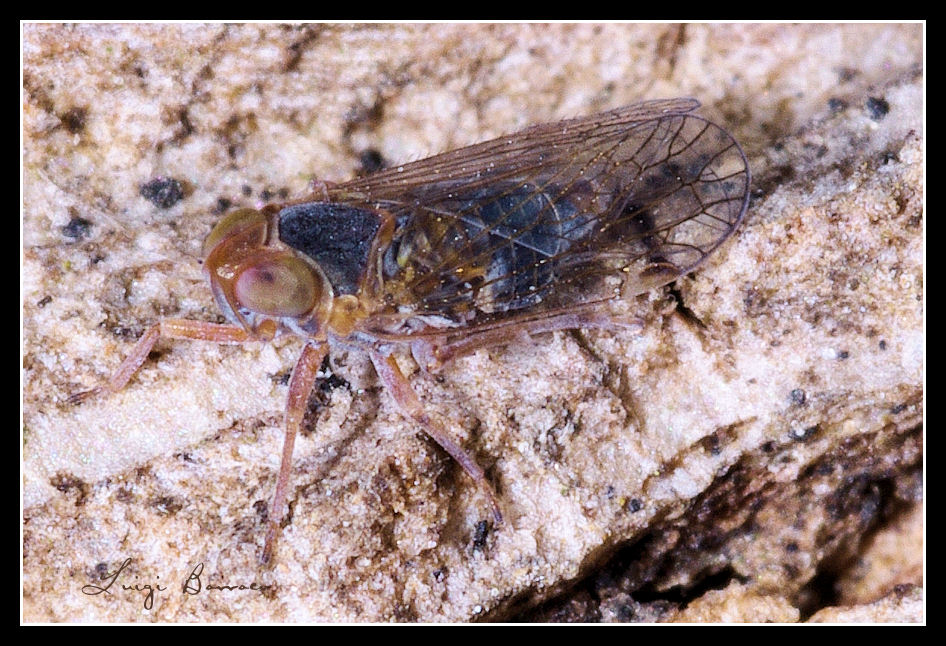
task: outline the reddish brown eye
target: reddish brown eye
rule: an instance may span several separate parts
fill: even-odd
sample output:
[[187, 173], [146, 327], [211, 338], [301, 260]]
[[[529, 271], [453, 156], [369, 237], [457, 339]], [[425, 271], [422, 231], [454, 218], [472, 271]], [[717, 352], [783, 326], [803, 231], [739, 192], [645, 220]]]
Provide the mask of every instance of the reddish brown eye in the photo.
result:
[[243, 208], [230, 213], [218, 222], [204, 241], [202, 249], [202, 258], [206, 259], [210, 253], [220, 242], [243, 230], [265, 222], [265, 217], [257, 210], [249, 208]]
[[257, 313], [274, 317], [300, 317], [313, 309], [320, 297], [320, 289], [314, 272], [304, 261], [292, 256], [279, 256], [264, 259], [251, 265], [241, 272], [235, 283], [234, 293], [239, 304]]

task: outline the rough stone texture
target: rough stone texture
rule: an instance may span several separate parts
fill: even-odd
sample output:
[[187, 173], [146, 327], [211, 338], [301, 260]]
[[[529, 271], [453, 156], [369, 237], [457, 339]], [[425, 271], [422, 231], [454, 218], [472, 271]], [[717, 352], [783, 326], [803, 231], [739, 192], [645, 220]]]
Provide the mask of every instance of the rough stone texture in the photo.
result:
[[[852, 555], [852, 561], [837, 578], [836, 589], [839, 605], [850, 606], [868, 604], [898, 590], [903, 591], [902, 586], [910, 586], [909, 582], [923, 582], [924, 555], [923, 542], [924, 533], [923, 510], [922, 505], [913, 505], [868, 539], [857, 553]], [[922, 593], [922, 588], [910, 594], [913, 599]]]
[[[922, 25], [587, 25], [24, 26], [23, 403], [23, 617], [25, 621], [797, 621], [924, 621], [922, 587], [923, 239]], [[257, 565], [281, 447], [285, 380], [301, 345], [295, 338], [237, 348], [167, 342], [122, 393], [73, 407], [64, 398], [108, 376], [145, 328], [163, 316], [217, 320], [197, 259], [202, 239], [228, 208], [304, 194], [311, 179], [341, 180], [378, 163], [405, 161], [542, 122], [652, 98], [694, 95], [745, 146], [754, 175], [753, 201], [744, 228], [695, 275], [626, 305], [627, 315], [644, 321], [641, 331], [552, 333], [457, 359], [437, 378], [414, 374], [417, 393], [477, 457], [498, 487], [507, 521], [493, 528], [485, 502], [457, 466], [399, 416], [362, 356], [335, 355], [332, 379], [314, 396], [308, 433], [296, 443], [291, 512], [272, 569]], [[108, 594], [82, 594], [119, 566], [130, 559]], [[200, 594], [182, 595], [181, 584], [202, 563]], [[265, 590], [207, 590], [207, 584], [252, 584], [273, 586]]]
[[906, 622], [917, 623], [924, 622], [926, 617], [924, 593], [922, 589], [914, 585], [904, 584], [897, 587], [889, 594], [873, 602], [849, 607], [827, 607], [814, 614], [809, 621], [813, 623], [902, 623]]

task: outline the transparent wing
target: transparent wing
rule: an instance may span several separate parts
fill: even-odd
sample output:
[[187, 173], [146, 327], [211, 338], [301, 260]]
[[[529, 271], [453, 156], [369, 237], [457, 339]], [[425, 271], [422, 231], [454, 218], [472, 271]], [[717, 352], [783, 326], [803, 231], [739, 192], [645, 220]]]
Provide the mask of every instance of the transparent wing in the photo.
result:
[[389, 330], [391, 320], [429, 314], [464, 327], [540, 317], [543, 312], [559, 312], [652, 289], [693, 270], [734, 231], [744, 215], [748, 200], [749, 172], [744, 152], [725, 130], [691, 113], [700, 104], [691, 99], [646, 102], [588, 117], [535, 126], [515, 134], [390, 169], [331, 189], [333, 199], [361, 202], [393, 214], [396, 224], [394, 237], [381, 258], [381, 298], [388, 310], [377, 322]]

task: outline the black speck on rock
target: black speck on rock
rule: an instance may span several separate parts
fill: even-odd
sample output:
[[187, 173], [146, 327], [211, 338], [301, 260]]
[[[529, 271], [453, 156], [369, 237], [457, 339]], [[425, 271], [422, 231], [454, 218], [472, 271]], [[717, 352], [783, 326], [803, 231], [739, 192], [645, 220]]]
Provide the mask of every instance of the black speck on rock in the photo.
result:
[[156, 206], [163, 209], [168, 209], [172, 207], [184, 197], [183, 185], [179, 180], [173, 178], [157, 177], [148, 182], [140, 187], [140, 195], [151, 202]]
[[876, 121], [881, 120], [889, 111], [890, 107], [887, 101], [883, 98], [869, 97], [866, 103], [866, 107], [871, 118]]
[[62, 234], [66, 237], [74, 240], [78, 240], [89, 236], [92, 224], [90, 221], [78, 216], [73, 216], [68, 223], [61, 228]]

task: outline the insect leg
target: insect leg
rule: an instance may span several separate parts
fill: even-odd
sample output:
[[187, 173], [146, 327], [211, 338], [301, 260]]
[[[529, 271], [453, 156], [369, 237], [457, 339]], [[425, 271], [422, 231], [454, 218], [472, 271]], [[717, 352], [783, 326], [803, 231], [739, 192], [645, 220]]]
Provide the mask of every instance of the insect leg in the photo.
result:
[[451, 456], [486, 494], [492, 507], [494, 519], [497, 524], [502, 523], [502, 517], [496, 497], [483, 471], [469, 455], [437, 425], [425, 410], [409, 382], [400, 370], [393, 356], [384, 356], [375, 351], [371, 351], [371, 358], [379, 377], [395, 401], [402, 414], [409, 418], [422, 427], [427, 434], [432, 439]]
[[122, 389], [145, 361], [153, 347], [160, 338], [198, 340], [212, 341], [221, 344], [237, 344], [246, 341], [249, 337], [248, 333], [242, 328], [230, 325], [180, 319], [166, 319], [149, 328], [142, 336], [132, 351], [104, 385], [86, 391], [74, 394], [67, 398], [67, 403], [76, 404], [101, 393], [113, 393]]
[[477, 349], [507, 344], [515, 340], [518, 333], [524, 331], [531, 335], [547, 332], [571, 329], [600, 329], [614, 331], [628, 330], [639, 331], [642, 325], [639, 320], [623, 320], [610, 315], [599, 308], [590, 307], [546, 315], [545, 319], [538, 319], [526, 322], [514, 322], [510, 324], [480, 331], [460, 338], [435, 338], [429, 341], [423, 338], [413, 342], [412, 351], [415, 359], [422, 368], [429, 372], [436, 372], [445, 364], [456, 357], [471, 353]]
[[327, 344], [314, 344], [306, 343], [301, 355], [294, 368], [290, 379], [285, 418], [285, 438], [280, 469], [273, 501], [268, 516], [268, 527], [261, 561], [266, 564], [271, 558], [276, 538], [284, 512], [288, 482], [291, 470], [295, 437], [301, 425], [307, 406], [309, 396], [314, 386], [317, 374], [328, 348]]

